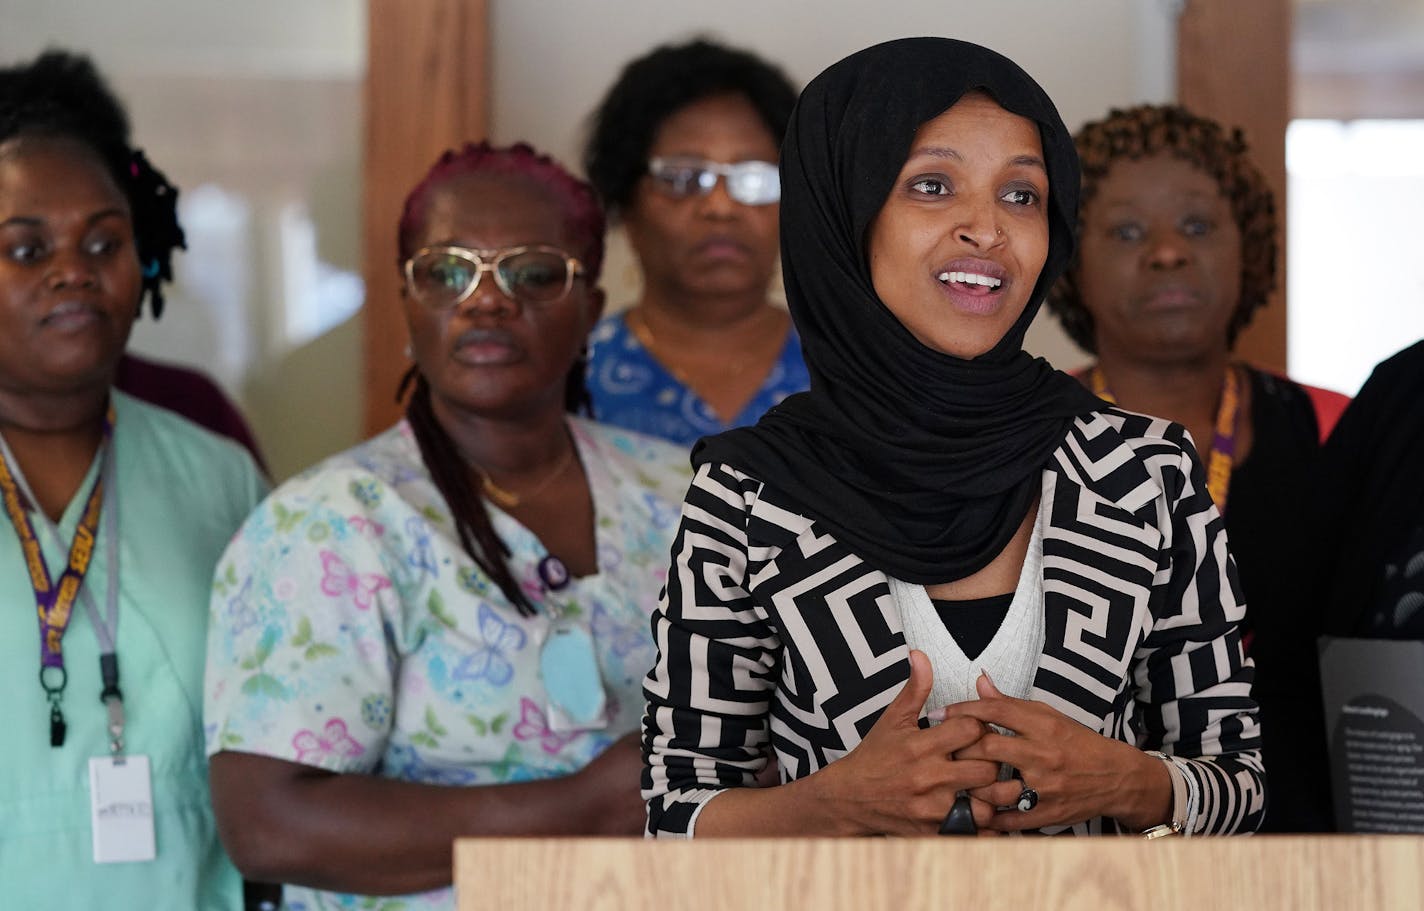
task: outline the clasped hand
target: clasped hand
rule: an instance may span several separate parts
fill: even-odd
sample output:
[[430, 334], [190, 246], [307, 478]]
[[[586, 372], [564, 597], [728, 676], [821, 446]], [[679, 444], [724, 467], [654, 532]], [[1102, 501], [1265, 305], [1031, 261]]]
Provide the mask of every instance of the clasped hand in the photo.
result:
[[[1103, 736], [1042, 703], [1003, 695], [985, 672], [976, 681], [977, 699], [950, 705], [933, 714], [947, 723], [972, 719], [1010, 731], [1012, 735], [999, 733], [988, 727], [980, 738], [954, 752], [954, 760], [977, 760], [1012, 765], [1018, 777], [971, 789], [971, 797], [998, 809], [983, 826], [1000, 831], [1015, 831], [1079, 823], [1098, 816], [1114, 818], [1130, 829], [1144, 830], [1170, 818], [1171, 782], [1165, 764], [1129, 744]], [[1032, 787], [1038, 796], [1035, 806], [1021, 811], [1016, 804], [1025, 787]]]
[[[950, 705], [930, 715], [941, 723], [925, 730], [918, 723], [934, 677], [929, 660], [922, 652], [910, 651], [910, 679], [855, 749], [825, 769], [827, 796], [840, 804], [856, 831], [881, 834], [922, 835], [935, 833], [960, 791], [967, 791], [980, 835], [1076, 823], [1098, 816], [1112, 816], [1130, 827], [1145, 828], [1165, 820], [1170, 811], [1171, 787], [1164, 764], [1130, 745], [1101, 736], [1045, 704], [1003, 696], [985, 674], [976, 683], [979, 699]], [[1015, 805], [1026, 783], [1039, 792], [1035, 808], [1021, 812]], [[1022, 778], [996, 781], [1002, 762], [1017, 769]], [[992, 731], [990, 724], [1015, 732], [1013, 737]]]

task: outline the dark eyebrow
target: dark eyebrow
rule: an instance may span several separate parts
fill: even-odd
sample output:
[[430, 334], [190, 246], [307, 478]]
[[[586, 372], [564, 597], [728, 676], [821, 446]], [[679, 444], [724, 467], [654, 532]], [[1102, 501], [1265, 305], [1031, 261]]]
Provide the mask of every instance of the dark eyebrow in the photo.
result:
[[[947, 147], [927, 146], [912, 150], [910, 157], [924, 156], [962, 161], [962, 156], [957, 150]], [[1013, 166], [1023, 166], [1034, 167], [1047, 172], [1046, 164], [1041, 157], [1034, 155], [1018, 155], [1009, 160], [1009, 164]]]
[[1046, 164], [1041, 157], [1034, 155], [1019, 155], [1010, 160], [1010, 164], [1017, 166], [1021, 166], [1034, 167], [1047, 173], [1047, 169]]
[[[1185, 201], [1194, 203], [1205, 201], [1211, 201], [1218, 198], [1218, 194], [1192, 189], [1188, 189], [1176, 194], [1172, 201], [1177, 202]], [[1102, 198], [1103, 205], [1113, 207], [1129, 207], [1137, 205], [1139, 201], [1139, 197], [1135, 195], [1121, 195], [1117, 196], [1106, 196]]]
[[954, 149], [946, 147], [927, 146], [912, 150], [910, 157], [925, 156], [958, 160], [962, 160], [962, 157], [958, 151]]
[[[13, 225], [29, 227], [43, 227], [45, 219], [35, 216], [20, 215], [11, 217], [0, 223], [0, 227], [7, 227]], [[92, 214], [87, 220], [88, 225], [92, 225], [107, 218], [114, 217], [126, 218], [128, 214], [121, 208], [109, 208]]]

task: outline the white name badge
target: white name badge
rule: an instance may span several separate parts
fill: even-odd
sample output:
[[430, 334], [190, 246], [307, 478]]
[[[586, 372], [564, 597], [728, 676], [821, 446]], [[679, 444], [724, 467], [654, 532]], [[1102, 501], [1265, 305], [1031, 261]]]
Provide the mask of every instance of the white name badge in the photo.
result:
[[149, 760], [145, 755], [128, 755], [119, 757], [98, 757], [90, 759], [91, 818], [94, 861], [98, 863], [112, 863], [153, 861], [156, 857], [154, 821]]

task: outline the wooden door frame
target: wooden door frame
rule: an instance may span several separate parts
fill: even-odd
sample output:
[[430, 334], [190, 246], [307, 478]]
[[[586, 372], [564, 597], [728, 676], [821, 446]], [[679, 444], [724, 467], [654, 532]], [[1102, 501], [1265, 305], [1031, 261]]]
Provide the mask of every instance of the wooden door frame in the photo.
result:
[[490, 61], [488, 0], [368, 0], [368, 48], [365, 98], [362, 259], [366, 293], [362, 314], [364, 363], [363, 376], [363, 430], [369, 436], [392, 424], [403, 411], [393, 398], [400, 378], [408, 366], [406, 325], [401, 312], [397, 230], [404, 198], [443, 151], [487, 137], [490, 105], [489, 77]]
[[1290, 119], [1291, 75], [1292, 0], [1186, 0], [1178, 22], [1177, 92], [1180, 103], [1194, 112], [1243, 129], [1251, 150], [1251, 156], [1274, 191], [1278, 229], [1277, 284], [1270, 300], [1236, 342], [1237, 355], [1272, 371], [1286, 372], [1287, 308], [1285, 294], [1287, 178], [1285, 156], [1285, 133]]

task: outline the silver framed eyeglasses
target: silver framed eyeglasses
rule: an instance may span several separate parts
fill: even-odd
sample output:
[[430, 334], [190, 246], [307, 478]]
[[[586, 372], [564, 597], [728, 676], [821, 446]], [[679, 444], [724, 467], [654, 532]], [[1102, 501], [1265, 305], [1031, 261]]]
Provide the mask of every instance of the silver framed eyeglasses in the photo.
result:
[[781, 197], [778, 167], [775, 163], [754, 160], [723, 164], [696, 158], [670, 157], [654, 157], [649, 160], [648, 172], [659, 190], [675, 199], [709, 195], [715, 187], [719, 178], [725, 179], [728, 195], [737, 202], [749, 206], [759, 206], [777, 203]]
[[583, 264], [576, 258], [556, 247], [544, 245], [523, 245], [492, 250], [476, 249], [457, 246], [437, 246], [422, 248], [404, 262], [404, 274], [409, 293], [422, 303], [434, 309], [444, 309], [456, 306], [470, 297], [476, 290], [485, 272], [491, 273], [498, 288], [509, 298], [521, 303], [552, 303], [565, 297], [571, 289], [575, 277], [586, 273]]

